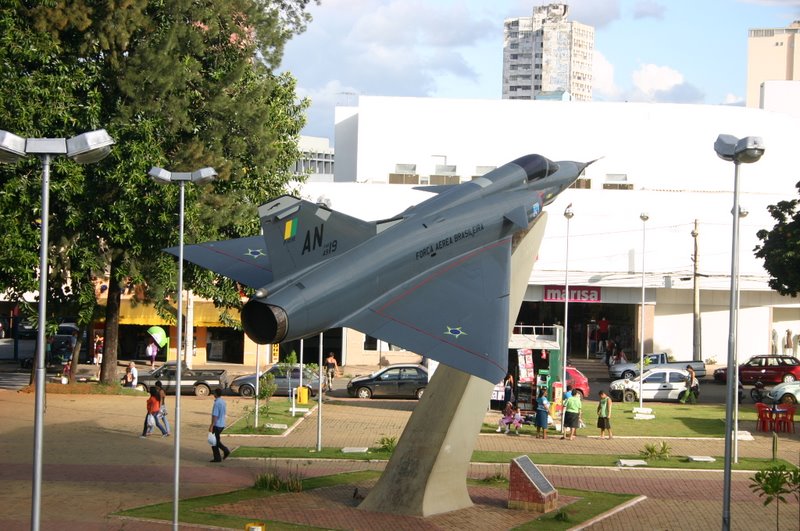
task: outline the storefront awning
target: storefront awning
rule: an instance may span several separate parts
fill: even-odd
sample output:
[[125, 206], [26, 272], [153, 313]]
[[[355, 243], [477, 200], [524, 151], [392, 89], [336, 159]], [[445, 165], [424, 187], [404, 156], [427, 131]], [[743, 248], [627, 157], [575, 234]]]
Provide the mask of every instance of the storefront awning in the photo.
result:
[[[170, 322], [159, 315], [151, 304], [135, 303], [130, 299], [121, 299], [119, 325], [140, 325], [149, 326], [156, 325], [169, 326], [174, 325], [174, 321]], [[212, 301], [195, 301], [193, 305], [194, 318], [192, 323], [196, 327], [220, 327], [225, 326], [220, 317], [225, 310], [214, 306]], [[238, 309], [228, 309], [230, 317], [237, 320], [241, 318]]]

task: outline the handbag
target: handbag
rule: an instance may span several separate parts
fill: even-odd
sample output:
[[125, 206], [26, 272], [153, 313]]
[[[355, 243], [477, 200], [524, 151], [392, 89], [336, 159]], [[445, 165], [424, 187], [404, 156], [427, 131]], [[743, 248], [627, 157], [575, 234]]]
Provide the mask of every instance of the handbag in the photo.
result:
[[154, 414], [148, 414], [147, 417], [146, 421], [147, 425], [149, 428], [153, 428], [155, 425], [155, 419], [153, 415]]
[[215, 434], [212, 432], [208, 432], [208, 438], [207, 436], [208, 444], [212, 446], [216, 446], [217, 443]]

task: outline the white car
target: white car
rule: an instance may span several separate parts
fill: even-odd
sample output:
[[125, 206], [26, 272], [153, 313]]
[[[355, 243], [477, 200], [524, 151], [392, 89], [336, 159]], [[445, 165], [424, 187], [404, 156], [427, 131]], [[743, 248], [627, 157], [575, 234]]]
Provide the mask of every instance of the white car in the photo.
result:
[[779, 403], [792, 405], [796, 405], [800, 399], [800, 382], [795, 381], [795, 382], [782, 383], [775, 386], [767, 394], [768, 398], [775, 403]]
[[[667, 368], [652, 369], [644, 373], [641, 384], [643, 400], [679, 400], [682, 396], [686, 389], [687, 371], [683, 370]], [[622, 379], [612, 382], [610, 386], [610, 392], [612, 399], [627, 402], [637, 401], [639, 398], [640, 376], [632, 379]]]

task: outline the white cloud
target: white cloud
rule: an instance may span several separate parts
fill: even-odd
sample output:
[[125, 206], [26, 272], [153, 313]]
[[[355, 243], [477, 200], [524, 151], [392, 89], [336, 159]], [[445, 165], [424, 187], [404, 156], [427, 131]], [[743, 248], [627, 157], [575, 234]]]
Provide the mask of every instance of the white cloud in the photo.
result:
[[634, 87], [632, 93], [625, 98], [636, 101], [644, 101], [668, 103], [701, 103], [704, 99], [704, 93], [693, 85], [685, 82], [683, 74], [671, 67], [652, 64], [644, 64], [631, 75]]
[[568, 18], [574, 21], [593, 26], [597, 29], [602, 28], [621, 18], [620, 0], [573, 0], [568, 2], [569, 7]]
[[745, 100], [743, 96], [736, 95], [732, 93], [727, 93], [723, 101], [723, 104], [728, 105], [743, 105]]
[[593, 53], [593, 95], [594, 99], [611, 101], [618, 100], [621, 94], [621, 90], [616, 84], [614, 78], [615, 71], [614, 67], [599, 50], [595, 49]]

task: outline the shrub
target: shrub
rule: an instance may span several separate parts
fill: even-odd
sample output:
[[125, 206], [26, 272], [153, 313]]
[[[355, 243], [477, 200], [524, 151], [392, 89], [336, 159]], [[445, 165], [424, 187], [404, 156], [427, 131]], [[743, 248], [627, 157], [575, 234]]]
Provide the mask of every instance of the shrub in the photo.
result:
[[263, 473], [257, 475], [254, 484], [254, 488], [264, 490], [280, 492], [301, 492], [303, 489], [303, 479], [296, 464], [293, 469], [284, 471], [280, 470], [275, 463], [269, 463]]
[[391, 453], [395, 450], [397, 442], [397, 437], [393, 437], [384, 436], [379, 439], [377, 443], [377, 448], [382, 451], [389, 453]]
[[646, 459], [667, 460], [670, 458], [671, 447], [664, 441], [659, 442], [661, 443], [645, 444], [643, 450], [640, 450], [640, 456]]

